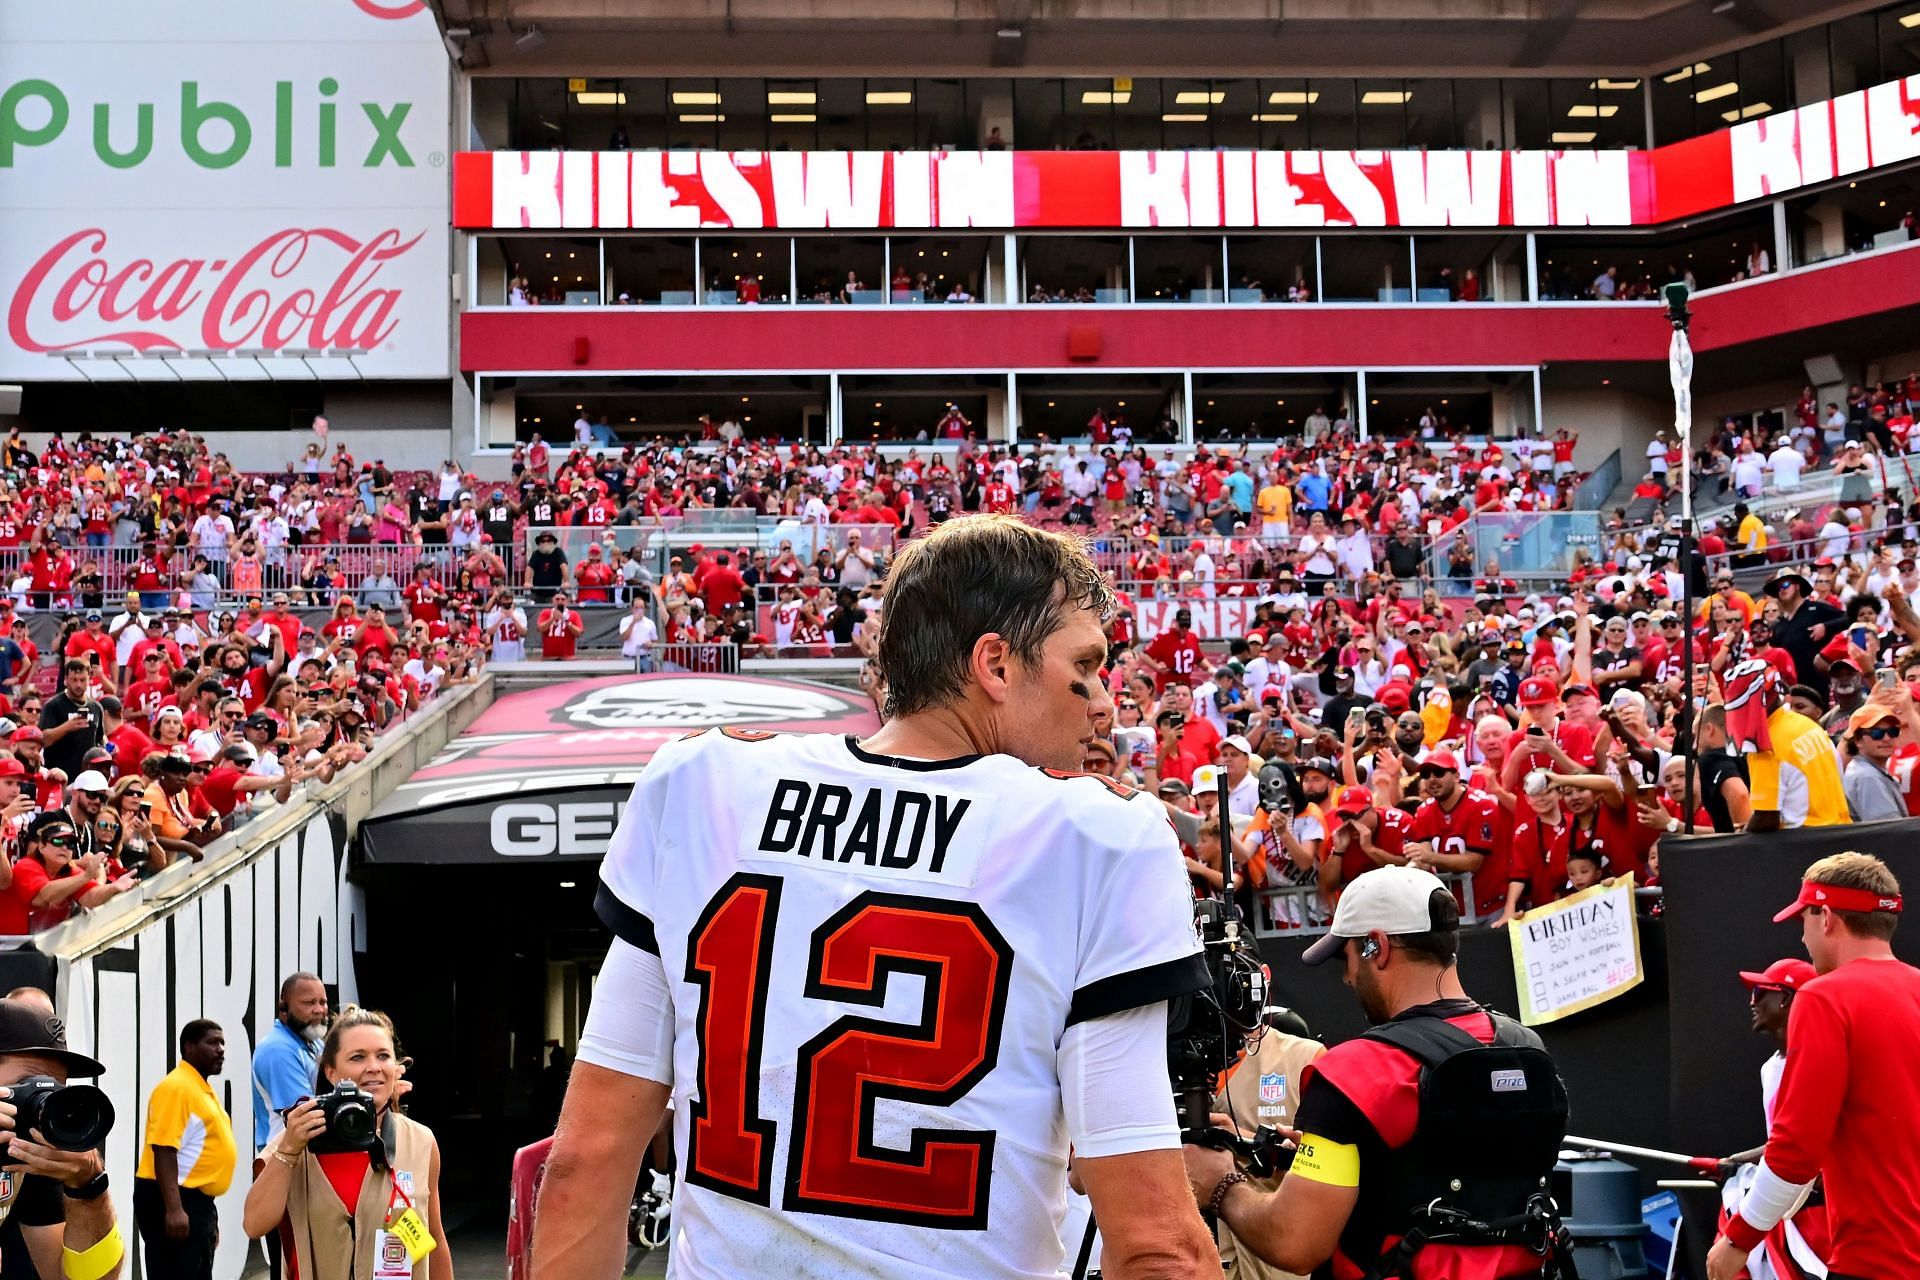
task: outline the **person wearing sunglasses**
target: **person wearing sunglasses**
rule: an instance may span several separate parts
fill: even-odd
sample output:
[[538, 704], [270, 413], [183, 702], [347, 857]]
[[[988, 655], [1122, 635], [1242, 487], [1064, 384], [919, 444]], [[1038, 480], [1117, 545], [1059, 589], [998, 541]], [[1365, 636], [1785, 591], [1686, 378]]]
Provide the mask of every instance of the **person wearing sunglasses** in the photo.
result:
[[78, 837], [74, 823], [66, 813], [57, 811], [39, 815], [30, 825], [23, 839], [25, 852], [13, 865], [11, 883], [0, 897], [0, 935], [17, 936], [45, 929], [68, 920], [76, 906], [93, 907], [104, 903], [131, 886], [132, 877], [103, 884], [104, 857], [96, 852], [75, 858]]
[[1856, 823], [1909, 817], [1903, 789], [1888, 767], [1903, 734], [1899, 714], [1890, 707], [1871, 702], [1852, 713], [1844, 739], [1850, 755], [1843, 774], [1843, 786], [1852, 820]]

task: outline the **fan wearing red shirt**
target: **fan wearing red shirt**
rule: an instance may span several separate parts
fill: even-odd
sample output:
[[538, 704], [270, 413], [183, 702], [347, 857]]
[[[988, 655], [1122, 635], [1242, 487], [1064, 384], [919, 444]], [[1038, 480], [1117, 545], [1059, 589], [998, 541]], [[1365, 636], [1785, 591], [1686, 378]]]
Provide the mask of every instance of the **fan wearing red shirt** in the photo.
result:
[[136, 665], [140, 677], [125, 689], [124, 705], [127, 720], [143, 732], [150, 727], [152, 717], [169, 695], [171, 683], [168, 672], [163, 670], [164, 655], [156, 649], [139, 656]]
[[539, 614], [537, 624], [541, 637], [542, 657], [547, 660], [565, 660], [575, 656], [577, 638], [583, 630], [583, 621], [579, 613], [568, 608], [568, 597], [565, 590], [554, 592], [552, 606]]
[[1409, 819], [1399, 808], [1377, 808], [1369, 791], [1363, 786], [1349, 786], [1340, 791], [1333, 815], [1334, 822], [1323, 849], [1317, 873], [1321, 893], [1331, 899], [1361, 875], [1382, 865], [1404, 865]]
[[110, 695], [100, 700], [105, 722], [108, 727], [105, 740], [112, 750], [114, 758], [110, 773], [114, 776], [136, 775], [144, 758], [158, 749], [152, 739], [126, 715], [124, 703]]
[[718, 617], [724, 609], [740, 604], [747, 592], [745, 580], [732, 562], [728, 552], [716, 552], [712, 566], [700, 581], [699, 590], [709, 615]]
[[1419, 765], [1420, 786], [1427, 797], [1415, 812], [1404, 850], [1411, 865], [1439, 873], [1471, 873], [1474, 915], [1496, 915], [1505, 905], [1509, 872], [1507, 852], [1500, 838], [1506, 823], [1500, 804], [1493, 797], [1463, 784], [1458, 760], [1452, 751], [1438, 750]]
[[1145, 655], [1153, 664], [1157, 681], [1164, 688], [1172, 677], [1175, 683], [1191, 686], [1206, 668], [1198, 638], [1191, 629], [1192, 614], [1190, 608], [1182, 607], [1175, 612], [1173, 626], [1161, 631], [1145, 649]]
[[1753, 1183], [1707, 1258], [1709, 1280], [1733, 1280], [1749, 1253], [1798, 1202], [1816, 1176], [1822, 1179], [1832, 1240], [1828, 1275], [1835, 1277], [1911, 1277], [1920, 1274], [1920, 971], [1896, 959], [1890, 946], [1903, 906], [1899, 883], [1882, 861], [1864, 853], [1839, 853], [1811, 864], [1795, 901], [1775, 916], [1776, 923], [1799, 917], [1802, 941], [1819, 975], [1799, 988], [1789, 1013], [1785, 1062], [1768, 1140]]
[[1564, 856], [1567, 849], [1565, 830], [1568, 818], [1562, 806], [1561, 794], [1549, 780], [1538, 794], [1522, 794], [1507, 845], [1510, 880], [1502, 923], [1510, 922], [1514, 914], [1553, 902], [1567, 878]]
[[985, 486], [983, 500], [986, 511], [993, 513], [1012, 513], [1014, 506], [1014, 492], [1012, 488], [999, 480], [995, 480]]
[[1626, 807], [1620, 785], [1610, 778], [1600, 774], [1554, 774], [1553, 783], [1566, 789], [1564, 804], [1570, 816], [1556, 854], [1561, 867], [1574, 851], [1590, 851], [1597, 855], [1607, 878], [1629, 874], [1644, 877], [1643, 857], [1654, 837]]
[[370, 654], [379, 654], [383, 659], [390, 658], [394, 648], [399, 642], [399, 638], [388, 623], [382, 609], [375, 607], [368, 610], [357, 633], [352, 638], [353, 648], [364, 658]]
[[342, 599], [335, 607], [335, 615], [321, 626], [322, 636], [330, 642], [336, 639], [350, 645], [354, 640], [362, 624], [353, 601]]
[[19, 936], [66, 920], [81, 896], [100, 887], [90, 874], [102, 864], [97, 854], [77, 861], [72, 855], [78, 841], [73, 821], [63, 810], [37, 815], [22, 838], [23, 855], [13, 863], [11, 882], [0, 894], [0, 934]]
[[[1523, 712], [1524, 729], [1513, 736], [1504, 785], [1511, 791], [1526, 771], [1535, 768], [1561, 769], [1565, 766], [1542, 739], [1550, 738], [1554, 747], [1569, 760], [1584, 768], [1591, 768], [1595, 761], [1595, 735], [1591, 730], [1562, 718], [1560, 712], [1561, 692], [1551, 679], [1536, 676], [1521, 682], [1517, 697]], [[1568, 686], [1567, 693], [1592, 692], [1582, 685]]]
[[[128, 655], [127, 674], [135, 679], [146, 678], [150, 669], [147, 663], [148, 657], [153, 657], [158, 667], [157, 677], [164, 682], [171, 672], [184, 667], [184, 658], [177, 645], [169, 636], [151, 633], [135, 645]], [[159, 619], [155, 618], [153, 622], [158, 625]]]
[[[432, 566], [423, 563], [416, 565], [414, 579], [401, 591], [411, 619], [432, 623], [440, 619], [443, 605], [447, 599], [447, 592], [432, 578]], [[298, 644], [298, 629], [287, 639], [290, 650]], [[476, 578], [476, 587], [483, 586]]]
[[579, 566], [576, 576], [579, 603], [607, 604], [612, 602], [612, 588], [617, 576], [611, 566], [606, 563], [601, 546], [596, 544], [589, 546], [587, 560]]
[[69, 638], [63, 656], [70, 658], [83, 658], [90, 652], [96, 654], [101, 672], [112, 673], [117, 663], [116, 642], [103, 631], [101, 612], [90, 609], [85, 616], [84, 628]]

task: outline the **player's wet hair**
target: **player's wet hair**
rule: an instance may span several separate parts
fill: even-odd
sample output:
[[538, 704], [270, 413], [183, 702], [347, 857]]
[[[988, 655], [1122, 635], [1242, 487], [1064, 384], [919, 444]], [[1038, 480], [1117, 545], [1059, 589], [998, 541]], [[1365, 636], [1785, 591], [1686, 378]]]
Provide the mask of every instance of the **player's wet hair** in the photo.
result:
[[886, 690], [885, 716], [890, 719], [943, 706], [964, 695], [974, 645], [983, 635], [996, 634], [1005, 639], [1016, 659], [1030, 668], [1038, 662], [1045, 643], [1072, 609], [1089, 608], [1105, 622], [1115, 605], [1112, 590], [1078, 539], [1035, 528], [1009, 515], [980, 515], [951, 520], [899, 551], [888, 571], [877, 658]]
[[[1809, 867], [1803, 878], [1808, 882], [1868, 891], [1880, 896], [1897, 897], [1901, 892], [1898, 880], [1882, 860], [1871, 855], [1855, 852], [1843, 852], [1820, 859]], [[1900, 916], [1893, 912], [1861, 912], [1829, 908], [1833, 914], [1855, 936], [1885, 940], [1893, 938]]]

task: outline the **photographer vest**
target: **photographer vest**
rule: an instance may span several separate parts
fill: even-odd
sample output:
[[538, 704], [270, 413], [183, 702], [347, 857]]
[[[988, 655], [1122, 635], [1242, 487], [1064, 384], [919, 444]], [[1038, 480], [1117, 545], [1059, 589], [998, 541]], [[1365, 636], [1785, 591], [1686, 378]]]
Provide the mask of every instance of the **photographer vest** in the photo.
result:
[[[395, 1173], [409, 1174], [413, 1187], [410, 1198], [423, 1219], [428, 1219], [433, 1138], [430, 1129], [392, 1111], [382, 1126], [388, 1154], [388, 1169], [370, 1168], [353, 1212], [349, 1214], [312, 1151], [303, 1152], [299, 1167], [290, 1171], [286, 1213], [281, 1228], [284, 1251], [296, 1261], [295, 1280], [374, 1280], [374, 1237], [386, 1226]], [[423, 1256], [413, 1269], [414, 1280], [426, 1280], [428, 1258]], [[403, 1206], [396, 1202], [393, 1207], [396, 1217]]]

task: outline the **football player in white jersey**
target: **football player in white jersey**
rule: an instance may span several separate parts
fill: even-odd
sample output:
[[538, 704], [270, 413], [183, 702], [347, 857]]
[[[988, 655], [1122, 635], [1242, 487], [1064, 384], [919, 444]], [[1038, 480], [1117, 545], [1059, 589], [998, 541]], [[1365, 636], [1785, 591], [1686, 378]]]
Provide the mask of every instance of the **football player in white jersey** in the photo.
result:
[[648, 1137], [671, 1104], [680, 1173], [668, 1275], [688, 1279], [884, 1277], [888, 1280], [1040, 1280], [1061, 1275], [1068, 1150], [1102, 1227], [1104, 1274], [1115, 1279], [1219, 1276], [1219, 1263], [1184, 1176], [1166, 1063], [1167, 1000], [1206, 985], [1181, 859], [1162, 806], [1109, 780], [1077, 773], [1094, 714], [1111, 704], [1100, 679], [1111, 593], [1080, 544], [1000, 515], [954, 519], [902, 551], [891, 568], [878, 656], [889, 722], [869, 739], [708, 730], [661, 750], [636, 788], [604, 861], [596, 908], [616, 935], [597, 985], [542, 1189], [534, 1229], [534, 1280], [611, 1280], [624, 1262], [628, 1200]]

